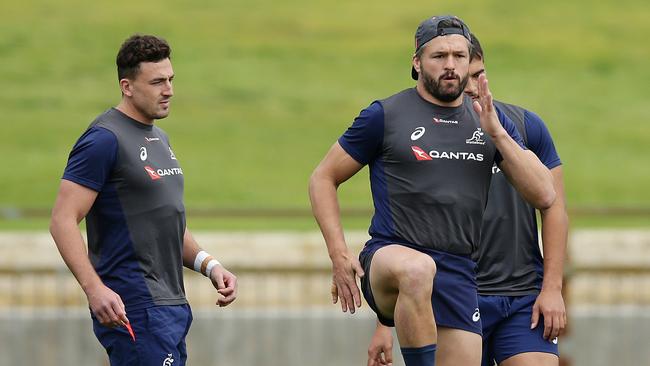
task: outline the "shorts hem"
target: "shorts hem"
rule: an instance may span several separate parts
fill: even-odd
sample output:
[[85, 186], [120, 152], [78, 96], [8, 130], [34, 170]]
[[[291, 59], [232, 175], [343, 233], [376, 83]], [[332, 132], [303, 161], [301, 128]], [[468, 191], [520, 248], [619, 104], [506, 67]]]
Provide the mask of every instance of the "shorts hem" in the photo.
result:
[[482, 331], [480, 328], [476, 328], [464, 327], [457, 325], [451, 325], [440, 323], [436, 323], [436, 327], [439, 327], [452, 329], [456, 329], [473, 333], [477, 334], [482, 337]]

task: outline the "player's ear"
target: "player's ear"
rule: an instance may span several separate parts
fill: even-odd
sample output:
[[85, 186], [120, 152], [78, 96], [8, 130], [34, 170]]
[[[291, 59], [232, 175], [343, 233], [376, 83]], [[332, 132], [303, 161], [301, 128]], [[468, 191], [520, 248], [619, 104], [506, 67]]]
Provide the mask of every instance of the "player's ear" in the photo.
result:
[[416, 55], [418, 54], [414, 54], [412, 58], [412, 65], [415, 70], [419, 75], [420, 72], [420, 58]]
[[123, 95], [131, 97], [133, 94], [132, 89], [132, 85], [131, 81], [127, 78], [124, 78], [119, 80], [120, 88], [121, 90]]

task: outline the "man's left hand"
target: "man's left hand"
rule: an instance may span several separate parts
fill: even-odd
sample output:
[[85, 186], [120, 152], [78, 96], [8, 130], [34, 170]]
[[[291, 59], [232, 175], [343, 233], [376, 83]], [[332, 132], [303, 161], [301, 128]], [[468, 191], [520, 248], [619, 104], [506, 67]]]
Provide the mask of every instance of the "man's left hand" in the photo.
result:
[[551, 340], [558, 336], [566, 327], [567, 321], [566, 311], [564, 301], [560, 290], [545, 290], [543, 288], [538, 296], [533, 307], [531, 321], [531, 329], [534, 329], [538, 324], [540, 315], [542, 315], [544, 319], [544, 333], [543, 335], [545, 339]]
[[221, 296], [217, 301], [216, 304], [221, 307], [226, 306], [233, 302], [237, 296], [237, 280], [236, 276], [227, 270], [221, 265], [215, 265], [212, 269], [210, 276], [213, 285]]

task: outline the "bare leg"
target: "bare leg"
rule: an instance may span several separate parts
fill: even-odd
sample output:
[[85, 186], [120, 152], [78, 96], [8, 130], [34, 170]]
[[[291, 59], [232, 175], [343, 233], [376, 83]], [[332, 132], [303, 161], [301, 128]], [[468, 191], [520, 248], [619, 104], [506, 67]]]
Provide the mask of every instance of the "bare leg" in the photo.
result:
[[558, 366], [559, 362], [559, 359], [557, 355], [551, 353], [537, 352], [527, 352], [525, 353], [517, 354], [501, 362], [498, 366]]
[[444, 327], [438, 327], [438, 350], [436, 356], [436, 366], [454, 366], [458, 365], [471, 366], [480, 366], [482, 354], [482, 339], [480, 335], [475, 333], [463, 330]]
[[437, 342], [437, 333], [431, 303], [431, 295], [436, 268], [435, 263], [430, 256], [408, 247], [397, 245], [390, 245], [377, 250], [373, 257], [370, 270], [370, 282], [377, 307], [382, 315], [394, 319], [398, 338], [401, 347], [423, 347]]

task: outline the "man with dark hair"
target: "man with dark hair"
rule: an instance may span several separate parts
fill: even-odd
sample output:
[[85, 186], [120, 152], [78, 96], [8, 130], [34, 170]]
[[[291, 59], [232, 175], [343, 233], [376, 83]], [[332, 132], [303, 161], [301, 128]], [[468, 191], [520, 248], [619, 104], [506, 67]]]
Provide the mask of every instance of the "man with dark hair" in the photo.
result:
[[[494, 101], [495, 108], [502, 111], [514, 122], [528, 149], [537, 155], [553, 176], [556, 199], [550, 207], [541, 210], [544, 257], [540, 253], [535, 209], [526, 203], [506, 179], [499, 168], [494, 166], [488, 201], [481, 230], [481, 243], [471, 256], [477, 263], [478, 301], [482, 325], [483, 347], [482, 366], [490, 366], [496, 363], [505, 366], [535, 365], [546, 366], [558, 365], [557, 336], [566, 325], [566, 312], [561, 292], [563, 262], [566, 248], [568, 221], [565, 206], [561, 163], [548, 130], [541, 119], [534, 113], [510, 104]], [[368, 366], [386, 365], [392, 362], [392, 336], [389, 328], [378, 326], [368, 351], [369, 357]], [[477, 38], [472, 34], [472, 50], [470, 55], [469, 78], [465, 93], [474, 99], [479, 98], [478, 84], [480, 76], [485, 74], [483, 50]], [[541, 314], [543, 325], [539, 327]]]
[[[155, 120], [167, 117], [173, 92], [172, 83], [174, 75], [170, 59], [171, 49], [165, 40], [151, 35], [134, 35], [124, 42], [116, 58], [122, 99], [119, 104], [98, 116], [78, 140], [69, 156], [52, 213], [50, 231], [65, 262], [75, 276], [88, 298], [95, 334], [108, 353], [111, 365], [185, 365], [187, 356], [185, 338], [192, 320], [191, 310], [185, 298], [182, 267], [192, 268], [208, 277], [218, 292], [217, 305], [226, 306], [236, 299], [237, 278], [197, 245], [186, 225], [183, 198], [183, 172], [164, 131], [154, 125]], [[86, 218], [88, 252], [77, 224]]]
[[[551, 205], [555, 197], [550, 173], [532, 153], [523, 149], [521, 138], [511, 120], [495, 110], [485, 76], [480, 79], [479, 99], [474, 102], [463, 94], [468, 76], [471, 37], [467, 26], [456, 16], [440, 16], [427, 19], [420, 24], [415, 34], [416, 46], [412, 61], [412, 77], [417, 81], [416, 86], [372, 104], [361, 112], [352, 125], [332, 147], [312, 175], [310, 182], [310, 196], [314, 213], [325, 239], [333, 266], [333, 301], [340, 300], [343, 311], [354, 311], [360, 304], [360, 293], [355, 280], [359, 275], [364, 296], [382, 324], [395, 327], [407, 366], [438, 365], [476, 365], [480, 364], [481, 330], [475, 285], [474, 263], [470, 257], [479, 240], [480, 227], [494, 162], [498, 164], [527, 200], [537, 207], [545, 208]], [[356, 173], [366, 164], [370, 165], [370, 176], [375, 212], [369, 231], [371, 238], [356, 260], [347, 248], [340, 222], [336, 191], [339, 185]]]
[[[503, 111], [514, 121], [527, 146], [551, 171], [557, 196], [552, 206], [540, 210], [542, 228], [543, 258], [540, 251], [535, 209], [526, 203], [505, 180], [499, 169], [495, 167], [480, 245], [473, 255], [478, 265], [477, 278], [480, 310], [483, 317], [483, 365], [491, 365], [495, 362], [507, 366], [531, 365], [550, 366], [559, 364], [557, 338], [566, 325], [566, 312], [561, 290], [568, 229], [568, 219], [565, 206], [562, 165], [549, 132], [542, 119], [534, 113], [520, 107], [496, 101], [494, 106]], [[464, 92], [473, 98], [478, 98], [477, 79], [485, 73], [484, 54], [478, 38], [473, 35], [472, 42], [476, 51], [472, 53], [470, 63], [470, 80]], [[502, 204], [489, 204], [493, 199]]]

